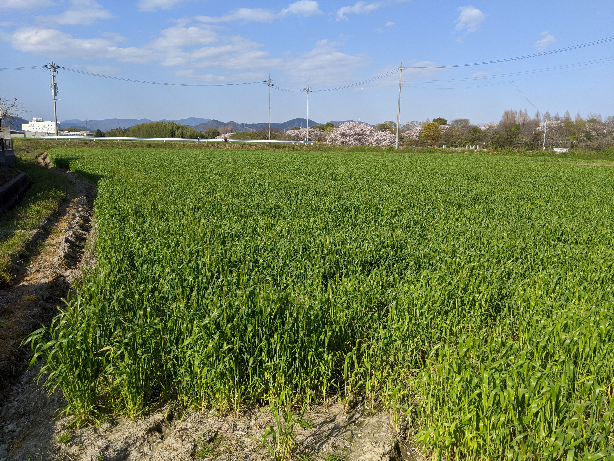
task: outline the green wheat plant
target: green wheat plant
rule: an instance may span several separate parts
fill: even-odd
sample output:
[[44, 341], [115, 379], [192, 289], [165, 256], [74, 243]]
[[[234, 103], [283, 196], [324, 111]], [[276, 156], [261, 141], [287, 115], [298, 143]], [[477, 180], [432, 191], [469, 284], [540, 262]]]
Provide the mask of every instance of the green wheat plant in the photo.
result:
[[71, 412], [83, 419], [100, 410], [136, 416], [161, 395], [175, 396], [187, 405], [237, 411], [243, 406], [291, 396], [291, 406], [275, 406], [279, 420], [265, 438], [289, 447], [297, 415], [283, 412], [339, 394], [343, 398], [360, 395], [366, 405], [388, 411], [396, 429], [407, 420], [424, 452], [436, 459], [609, 459], [613, 456], [614, 324], [614, 177], [608, 167], [557, 162], [535, 162], [535, 157], [368, 151], [234, 150], [230, 149], [103, 148], [52, 148], [50, 157], [99, 182], [95, 209], [98, 226], [97, 267], [83, 278], [55, 321], [29, 338], [35, 360], [43, 360], [41, 375], [47, 388], [61, 387]]

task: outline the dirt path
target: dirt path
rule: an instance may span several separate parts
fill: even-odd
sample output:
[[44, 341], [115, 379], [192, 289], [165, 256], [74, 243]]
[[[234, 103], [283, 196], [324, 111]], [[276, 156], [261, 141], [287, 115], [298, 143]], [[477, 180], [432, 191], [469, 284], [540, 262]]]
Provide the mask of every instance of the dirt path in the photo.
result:
[[[258, 443], [269, 425], [279, 431], [270, 412], [259, 408], [245, 408], [238, 414], [219, 414], [213, 411], [186, 411], [176, 402], [169, 402], [148, 412], [137, 419], [107, 417], [104, 421], [81, 429], [73, 428], [71, 417], [62, 417], [60, 412], [64, 405], [60, 390], [49, 396], [35, 383], [37, 367], [26, 372], [29, 350], [18, 347], [21, 341], [42, 322], [50, 322], [76, 278], [80, 277], [84, 268], [93, 265], [92, 230], [92, 210], [96, 191], [94, 185], [74, 174], [55, 169], [69, 179], [68, 200], [61, 208], [56, 220], [41, 229], [35, 239], [42, 241], [43, 249], [26, 268], [18, 268], [18, 280], [12, 287], [0, 291], [0, 375], [4, 381], [0, 401], [0, 460], [181, 460], [204, 459], [229, 460], [260, 460], [271, 459], [262, 443]], [[422, 460], [417, 451], [404, 442], [404, 430], [394, 430], [386, 413], [376, 412], [359, 402], [351, 411], [335, 400], [323, 405], [314, 406], [304, 415], [311, 427], [305, 428], [296, 425], [292, 437], [295, 443], [295, 459], [371, 461], [408, 460]], [[40, 163], [51, 168], [44, 155]]]
[[[34, 384], [35, 370], [23, 374], [27, 367], [30, 354], [28, 349], [19, 347], [23, 339], [43, 323], [47, 323], [54, 316], [71, 286], [73, 279], [81, 274], [82, 264], [92, 264], [83, 260], [86, 240], [92, 228], [92, 217], [91, 212], [96, 193], [96, 186], [74, 174], [55, 169], [68, 179], [67, 195], [69, 199], [61, 205], [59, 212], [31, 237], [31, 241], [42, 248], [39, 254], [34, 256], [27, 267], [25, 262], [18, 262], [12, 266], [17, 278], [12, 286], [0, 290], [0, 405], [0, 460], [12, 454], [14, 459], [36, 459], [34, 453], [47, 451], [41, 439], [48, 439], [53, 432], [53, 416], [61, 401], [59, 394], [49, 398]], [[38, 160], [41, 165], [50, 167], [47, 159], [45, 155]], [[39, 459], [50, 459], [44, 455]]]

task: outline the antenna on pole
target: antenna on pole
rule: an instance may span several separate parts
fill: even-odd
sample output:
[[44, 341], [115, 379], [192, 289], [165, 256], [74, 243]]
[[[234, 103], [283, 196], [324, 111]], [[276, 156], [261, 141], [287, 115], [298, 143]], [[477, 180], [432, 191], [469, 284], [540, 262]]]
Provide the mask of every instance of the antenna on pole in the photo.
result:
[[51, 71], [52, 83], [51, 85], [54, 109], [54, 122], [55, 136], [58, 136], [57, 110], [56, 106], [57, 100], [58, 89], [57, 85], [55, 81], [55, 74], [59, 68], [55, 63], [52, 62], [44, 67], [48, 68]]
[[308, 85], [307, 87], [302, 90], [302, 91], [306, 91], [307, 95], [307, 131], [306, 142], [309, 142], [309, 94], [312, 90], [310, 86]]
[[268, 91], [268, 105], [269, 103], [268, 114], [269, 119], [268, 122], [268, 140], [272, 139], [271, 138], [271, 88], [273, 85], [272, 81], [269, 73], [269, 77], [267, 81]]
[[402, 62], [399, 68], [400, 73], [399, 76], [399, 85], [398, 106], [397, 119], [396, 134], [396, 138], [395, 149], [398, 149], [399, 145], [399, 133], [400, 121], [401, 99], [402, 77], [402, 73], [403, 69]]

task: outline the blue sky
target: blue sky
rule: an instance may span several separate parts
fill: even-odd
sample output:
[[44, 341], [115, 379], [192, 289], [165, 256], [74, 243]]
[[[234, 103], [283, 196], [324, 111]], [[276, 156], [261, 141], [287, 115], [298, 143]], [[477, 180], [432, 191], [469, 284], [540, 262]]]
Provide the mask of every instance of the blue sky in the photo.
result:
[[[115, 1], [91, 0], [1, 0], [0, 5], [0, 67], [11, 69], [0, 72], [0, 98], [17, 98], [26, 110], [25, 117], [53, 118], [49, 73], [41, 70], [9, 70], [16, 67], [43, 65], [52, 60], [66, 68], [128, 79], [171, 83], [208, 84], [262, 81], [270, 75], [276, 87], [294, 91], [271, 91], [272, 119], [275, 123], [306, 115], [306, 94], [299, 89], [309, 85], [315, 90], [324, 90], [369, 79], [402, 65], [428, 68], [404, 70], [401, 122], [437, 117], [470, 119], [473, 124], [498, 121], [506, 108], [536, 110], [524, 97], [543, 112], [614, 115], [614, 41], [531, 58], [508, 61], [504, 59], [557, 50], [614, 36], [614, 3], [610, 0], [504, 1], [392, 0], [352, 1], [275, 0], [265, 1], [159, 0]], [[59, 87], [58, 119], [148, 118], [153, 120], [199, 117], [250, 123], [268, 120], [268, 88], [263, 84], [217, 87], [191, 87], [142, 84], [61, 71], [56, 79]], [[310, 118], [319, 121], [358, 119], [371, 123], [397, 119], [398, 71], [389, 76], [349, 89], [313, 92], [310, 96]], [[503, 62], [468, 67], [463, 64], [499, 60]], [[431, 67], [456, 64], [459, 68], [435, 69]]]

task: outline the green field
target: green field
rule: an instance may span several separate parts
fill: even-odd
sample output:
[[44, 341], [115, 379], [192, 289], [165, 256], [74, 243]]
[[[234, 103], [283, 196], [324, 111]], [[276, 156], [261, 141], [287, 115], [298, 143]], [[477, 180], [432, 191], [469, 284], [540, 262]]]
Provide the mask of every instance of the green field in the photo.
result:
[[156, 399], [176, 396], [190, 406], [234, 409], [280, 396], [295, 403], [318, 401], [331, 395], [361, 395], [388, 409], [397, 421], [407, 416], [419, 442], [434, 455], [452, 459], [602, 459], [613, 455], [614, 363], [614, 171], [610, 167], [548, 162], [529, 157], [373, 152], [132, 148], [52, 149], [52, 160], [97, 180], [98, 268], [87, 276], [54, 324], [35, 340], [49, 376], [47, 385], [60, 385], [72, 411], [81, 417], [106, 409], [135, 415]]

